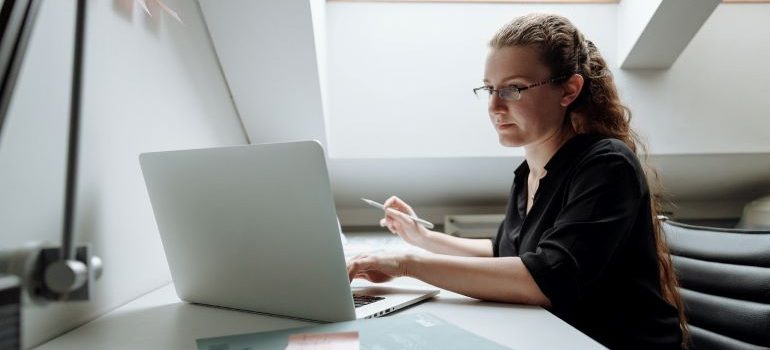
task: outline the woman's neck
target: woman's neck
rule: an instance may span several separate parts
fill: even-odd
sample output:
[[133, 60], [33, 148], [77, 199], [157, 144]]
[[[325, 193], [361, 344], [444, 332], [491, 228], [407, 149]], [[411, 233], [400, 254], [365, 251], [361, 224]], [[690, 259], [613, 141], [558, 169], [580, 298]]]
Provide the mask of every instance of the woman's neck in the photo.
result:
[[574, 131], [567, 124], [550, 137], [543, 141], [535, 144], [531, 144], [524, 146], [526, 160], [531, 174], [536, 178], [542, 178], [545, 174], [545, 166], [552, 157], [564, 143], [576, 135]]

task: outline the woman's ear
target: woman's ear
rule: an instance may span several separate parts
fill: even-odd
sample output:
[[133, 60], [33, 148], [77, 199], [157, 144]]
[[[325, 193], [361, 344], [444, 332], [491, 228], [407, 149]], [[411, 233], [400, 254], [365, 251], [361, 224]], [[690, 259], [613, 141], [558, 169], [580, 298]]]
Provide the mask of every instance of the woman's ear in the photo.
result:
[[584, 84], [584, 80], [581, 74], [573, 74], [563, 85], [564, 89], [564, 93], [560, 103], [564, 107], [569, 106], [579, 95], [582, 89]]

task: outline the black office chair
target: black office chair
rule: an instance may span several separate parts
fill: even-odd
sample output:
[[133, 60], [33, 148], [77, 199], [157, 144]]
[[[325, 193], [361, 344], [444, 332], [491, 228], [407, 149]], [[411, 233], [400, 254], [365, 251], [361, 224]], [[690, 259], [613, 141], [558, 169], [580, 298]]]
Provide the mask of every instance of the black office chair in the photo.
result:
[[666, 235], [676, 273], [681, 286], [680, 291], [683, 299], [692, 337], [692, 349], [770, 349], [770, 230], [748, 230], [705, 227], [683, 224], [661, 217], [661, 225]]

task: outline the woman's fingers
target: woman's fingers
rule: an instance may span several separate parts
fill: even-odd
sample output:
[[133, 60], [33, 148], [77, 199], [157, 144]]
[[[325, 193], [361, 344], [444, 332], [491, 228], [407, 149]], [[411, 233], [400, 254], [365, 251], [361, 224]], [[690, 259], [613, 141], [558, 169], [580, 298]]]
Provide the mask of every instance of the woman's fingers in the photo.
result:
[[385, 208], [392, 208], [404, 213], [411, 214], [409, 215], [414, 215], [414, 211], [411, 206], [396, 196], [392, 196], [383, 204]]
[[360, 258], [357, 258], [350, 262], [348, 266], [348, 272], [349, 280], [351, 281], [355, 278], [362, 278], [375, 283], [385, 282], [390, 280], [394, 277], [387, 272], [383, 271], [383, 268], [375, 257], [365, 256]]
[[378, 272], [378, 266], [375, 259], [370, 256], [361, 256], [353, 259], [348, 265], [348, 276], [351, 281], [355, 278], [365, 278], [369, 281], [369, 272]]
[[398, 233], [400, 228], [400, 224], [394, 221], [392, 218], [387, 217], [380, 220], [380, 226], [383, 227], [387, 227], [390, 232], [394, 234]]
[[387, 208], [393, 208], [399, 211], [407, 213], [412, 214], [413, 212], [412, 208], [405, 202], [399, 198], [395, 196], [391, 196], [383, 205]]
[[362, 277], [373, 283], [379, 283], [386, 282], [392, 279], [393, 277], [387, 274], [380, 271], [367, 271], [362, 274]]
[[392, 233], [399, 234], [404, 229], [414, 225], [417, 223], [408, 215], [414, 215], [413, 209], [407, 204], [399, 198], [395, 196], [392, 196], [385, 201], [384, 206], [386, 207], [385, 212], [385, 217], [380, 220], [380, 227], [387, 227]]
[[386, 200], [384, 204], [385, 207], [390, 207], [396, 205], [400, 202], [402, 202], [399, 198], [395, 196], [392, 196]]
[[400, 223], [402, 225], [414, 225], [415, 221], [408, 215], [395, 209], [389, 208], [386, 211], [386, 217], [396, 221]]
[[349, 263], [347, 267], [349, 279], [351, 281], [356, 277], [364, 270], [366, 265], [364, 261], [369, 260], [365, 257], [360, 256], [355, 258]]
[[387, 227], [390, 232], [395, 234], [396, 233], [396, 229], [392, 221], [393, 220], [389, 220], [386, 216], [386, 218], [382, 218], [379, 222], [379, 225], [382, 227]]

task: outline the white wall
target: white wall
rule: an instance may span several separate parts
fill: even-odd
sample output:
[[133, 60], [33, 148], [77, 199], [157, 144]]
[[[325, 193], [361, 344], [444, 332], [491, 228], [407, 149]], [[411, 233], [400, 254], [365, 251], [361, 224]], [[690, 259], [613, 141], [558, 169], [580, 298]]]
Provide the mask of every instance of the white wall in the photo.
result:
[[552, 5], [437, 3], [365, 3], [327, 2], [329, 92], [329, 113], [330, 156], [336, 158], [463, 157], [521, 155], [521, 150], [501, 148], [487, 115], [485, 101], [477, 101], [470, 90], [482, 84], [487, 42], [499, 27], [516, 16], [535, 11], [557, 12], [568, 15], [601, 45], [614, 45], [615, 5]]
[[366, 3], [328, 2], [327, 9], [329, 88], [329, 114], [330, 155], [337, 158], [480, 157], [520, 155], [521, 150], [501, 148], [487, 119], [485, 107], [475, 103], [470, 89], [480, 84], [487, 42], [495, 30], [515, 16], [531, 12], [554, 12], [567, 16], [599, 47], [615, 74], [622, 98], [632, 107], [635, 118], [633, 123], [648, 140], [654, 154], [733, 153], [770, 152], [770, 117], [770, 99], [766, 99], [770, 70], [763, 68], [770, 59], [770, 42], [765, 39], [770, 27], [770, 6], [763, 4], [720, 4], [670, 70], [661, 71], [620, 71], [617, 63], [618, 41], [618, 5], [555, 4], [550, 5], [499, 4], [396, 3]]
[[310, 9], [322, 9], [317, 0], [202, 0], [200, 4], [212, 39], [239, 112], [243, 119], [251, 143], [276, 142], [307, 139], [316, 139], [325, 145], [326, 139], [319, 71], [315, 41], [321, 37], [314, 35], [314, 19], [318, 26], [323, 24], [323, 14], [318, 10], [314, 16]]
[[770, 4], [720, 4], [695, 36], [670, 69], [663, 71], [621, 71], [617, 76], [622, 96], [636, 115], [635, 124], [648, 139], [654, 153], [667, 154], [770, 153], [770, 101], [767, 97], [770, 92], [770, 71], [766, 67], [770, 59], [770, 42], [766, 39], [770, 30]]
[[[185, 24], [180, 24], [160, 13], [154, 2], [148, 1], [154, 16], [149, 18], [131, 0], [89, 1], [86, 47], [80, 170], [75, 231], [76, 241], [93, 243], [93, 253], [104, 259], [104, 274], [95, 287], [92, 301], [79, 303], [54, 303], [44, 307], [27, 305], [23, 311], [24, 347], [34, 346], [170, 281], [170, 277], [140, 171], [137, 157], [140, 152], [245, 143], [245, 137], [206, 32], [197, 3], [189, 0], [170, 0], [164, 1], [179, 13]], [[33, 240], [45, 240], [58, 244], [60, 239], [65, 156], [65, 135], [68, 112], [74, 15], [74, 1], [45, 1], [42, 5], [0, 143], [0, 234], [2, 247], [14, 247]]]
[[617, 57], [621, 59], [627, 56], [654, 14], [661, 4], [662, 0], [635, 0], [631, 1], [628, 0], [624, 1], [620, 1], [617, 6], [617, 31], [618, 35], [617, 46]]
[[327, 29], [326, 8], [327, 0], [309, 0], [313, 26], [313, 35], [315, 43], [316, 58], [319, 81], [324, 124], [324, 139], [328, 140], [329, 136], [328, 132], [329, 128], [328, 119], [329, 112], [328, 105], [328, 81], [327, 56], [326, 27]]

